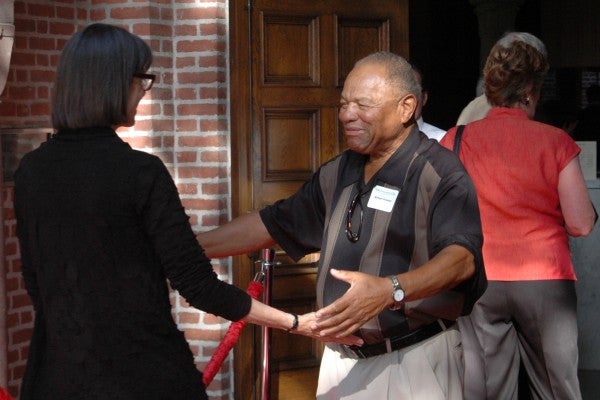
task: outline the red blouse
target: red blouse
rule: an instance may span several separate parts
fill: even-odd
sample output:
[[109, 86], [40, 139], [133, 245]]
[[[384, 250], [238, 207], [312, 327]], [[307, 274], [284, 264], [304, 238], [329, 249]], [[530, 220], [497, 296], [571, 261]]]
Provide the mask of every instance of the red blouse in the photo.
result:
[[[465, 127], [460, 146], [460, 156], [475, 185], [480, 209], [484, 236], [483, 255], [488, 280], [505, 281], [560, 279], [576, 280], [557, 189], [560, 171], [580, 152], [580, 148], [566, 132], [555, 127], [530, 120], [524, 111], [510, 108], [493, 108], [484, 119], [470, 123]], [[452, 150], [456, 128], [451, 128], [440, 143]]]

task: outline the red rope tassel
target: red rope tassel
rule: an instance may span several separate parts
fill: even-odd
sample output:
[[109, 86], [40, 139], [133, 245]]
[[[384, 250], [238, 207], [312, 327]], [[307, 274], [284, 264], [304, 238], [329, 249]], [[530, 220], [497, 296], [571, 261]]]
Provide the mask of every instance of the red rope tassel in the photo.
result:
[[[246, 323], [247, 322], [239, 320], [241, 321], [232, 322], [226, 334], [215, 351], [203, 372], [203, 381], [206, 388], [212, 381], [230, 351], [236, 343]], [[261, 283], [255, 280], [250, 282], [247, 292], [252, 298], [257, 299], [262, 294], [264, 287]]]

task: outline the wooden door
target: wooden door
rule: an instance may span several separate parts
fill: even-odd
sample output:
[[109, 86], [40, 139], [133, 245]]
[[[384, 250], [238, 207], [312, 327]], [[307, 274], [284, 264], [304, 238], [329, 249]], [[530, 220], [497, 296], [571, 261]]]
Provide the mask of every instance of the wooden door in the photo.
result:
[[[337, 154], [345, 147], [337, 117], [339, 98], [344, 80], [356, 60], [377, 50], [389, 50], [408, 57], [408, 0], [333, 0], [317, 1], [295, 0], [233, 0], [230, 4], [231, 93], [231, 117], [233, 168], [233, 216], [257, 209], [294, 193], [316, 170], [320, 164]], [[276, 307], [301, 314], [315, 309], [316, 262], [319, 254], [309, 255], [296, 264], [278, 248], [273, 279], [272, 304]], [[318, 368], [323, 345], [303, 337], [273, 331], [271, 337], [271, 399], [299, 399], [285, 394], [285, 372]], [[235, 350], [235, 399], [259, 398], [261, 338], [260, 328], [245, 330]], [[256, 258], [252, 256], [234, 259], [234, 284], [245, 288], [256, 272]], [[314, 391], [307, 398], [314, 398], [315, 374], [309, 372], [303, 383]]]

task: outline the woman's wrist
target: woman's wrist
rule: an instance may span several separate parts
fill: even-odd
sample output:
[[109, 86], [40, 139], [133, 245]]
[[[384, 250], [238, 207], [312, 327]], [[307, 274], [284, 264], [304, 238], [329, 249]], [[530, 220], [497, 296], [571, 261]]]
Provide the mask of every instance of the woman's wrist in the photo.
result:
[[298, 329], [299, 318], [297, 314], [293, 313], [289, 313], [293, 318], [292, 322], [289, 328], [285, 330], [288, 334], [289, 333]]

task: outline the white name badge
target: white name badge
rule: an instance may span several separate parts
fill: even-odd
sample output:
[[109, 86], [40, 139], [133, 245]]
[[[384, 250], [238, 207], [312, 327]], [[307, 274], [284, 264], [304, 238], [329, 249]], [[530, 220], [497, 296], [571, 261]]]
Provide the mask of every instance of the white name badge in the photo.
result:
[[392, 211], [394, 205], [400, 191], [396, 189], [387, 188], [378, 185], [373, 188], [368, 202], [367, 207], [373, 208], [381, 211], [388, 212]]

